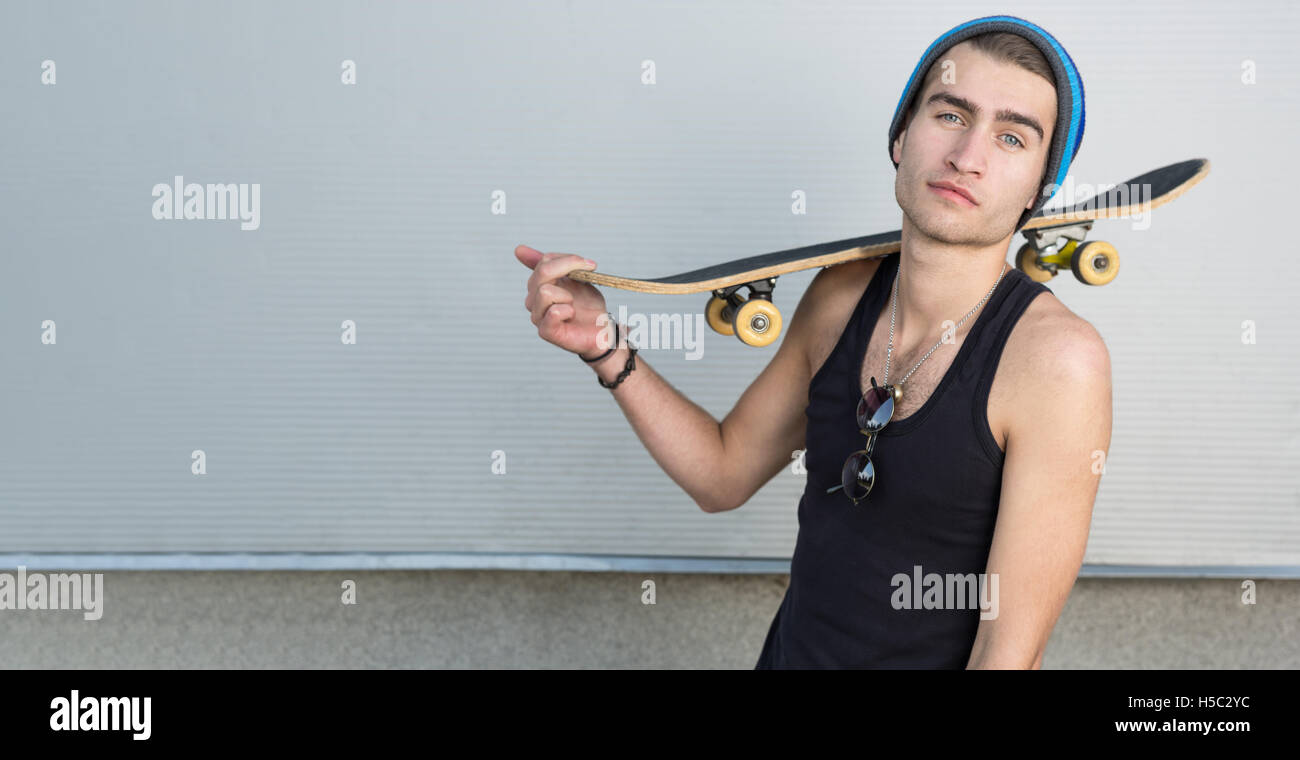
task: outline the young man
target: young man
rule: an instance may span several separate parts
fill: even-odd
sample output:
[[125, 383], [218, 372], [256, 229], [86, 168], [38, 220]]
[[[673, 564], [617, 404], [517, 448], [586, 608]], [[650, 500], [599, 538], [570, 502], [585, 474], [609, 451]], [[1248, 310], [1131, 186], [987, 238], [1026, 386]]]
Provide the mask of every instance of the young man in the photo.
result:
[[605, 303], [594, 288], [562, 277], [569, 270], [594, 266], [578, 257], [517, 248], [516, 255], [534, 271], [525, 303], [542, 338], [580, 354], [614, 396], [656, 461], [708, 512], [738, 508], [789, 462], [790, 453], [806, 446], [807, 486], [798, 506], [799, 530], [787, 592], [767, 634], [757, 667], [1040, 667], [1045, 646], [1081, 564], [1111, 425], [1109, 357], [1092, 325], [1068, 311], [1049, 289], [1004, 263], [1010, 239], [1061, 182], [1083, 134], [1083, 92], [1078, 73], [1060, 45], [1038, 26], [1002, 15], [958, 25], [930, 45], [905, 88], [888, 135], [903, 219], [900, 254], [823, 269], [810, 284], [774, 357], [721, 424], [675, 391], [625, 346], [608, 353], [595, 343]]

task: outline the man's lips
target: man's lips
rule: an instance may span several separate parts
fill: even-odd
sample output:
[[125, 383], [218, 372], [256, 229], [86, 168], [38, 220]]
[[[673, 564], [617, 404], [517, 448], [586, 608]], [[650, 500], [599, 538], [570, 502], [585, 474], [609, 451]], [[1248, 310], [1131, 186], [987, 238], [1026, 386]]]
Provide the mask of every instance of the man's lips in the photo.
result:
[[970, 207], [978, 205], [972, 198], [965, 194], [967, 191], [959, 189], [949, 183], [928, 183], [929, 187], [938, 194], [953, 200], [958, 203]]

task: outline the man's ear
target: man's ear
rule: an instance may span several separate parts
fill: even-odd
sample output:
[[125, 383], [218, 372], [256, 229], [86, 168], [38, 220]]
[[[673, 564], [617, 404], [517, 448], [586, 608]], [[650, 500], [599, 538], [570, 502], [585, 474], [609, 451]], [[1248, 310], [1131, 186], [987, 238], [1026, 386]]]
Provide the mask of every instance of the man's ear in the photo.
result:
[[[1043, 173], [1034, 192], [1030, 197], [1025, 207], [1026, 210], [1031, 209], [1036, 202], [1039, 195], [1043, 190], [1048, 181], [1046, 165], [1044, 167]], [[1048, 161], [1046, 156], [1044, 159], [1044, 165]]]
[[902, 149], [907, 131], [910, 127], [912, 111], [909, 107], [903, 122], [904, 126], [894, 141], [891, 152], [891, 156], [895, 163], [901, 164], [902, 153]]

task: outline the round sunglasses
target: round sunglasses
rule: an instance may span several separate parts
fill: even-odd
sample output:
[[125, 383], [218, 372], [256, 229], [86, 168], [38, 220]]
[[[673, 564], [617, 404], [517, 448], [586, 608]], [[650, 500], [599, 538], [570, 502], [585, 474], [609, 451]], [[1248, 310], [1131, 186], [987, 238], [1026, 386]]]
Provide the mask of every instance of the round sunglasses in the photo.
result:
[[854, 505], [865, 499], [872, 489], [875, 479], [875, 472], [871, 457], [878, 434], [892, 418], [895, 404], [895, 390], [893, 385], [878, 386], [873, 376], [871, 382], [872, 388], [866, 391], [858, 403], [856, 417], [860, 432], [868, 437], [865, 448], [849, 455], [842, 468], [841, 484], [828, 489], [827, 494], [843, 488]]

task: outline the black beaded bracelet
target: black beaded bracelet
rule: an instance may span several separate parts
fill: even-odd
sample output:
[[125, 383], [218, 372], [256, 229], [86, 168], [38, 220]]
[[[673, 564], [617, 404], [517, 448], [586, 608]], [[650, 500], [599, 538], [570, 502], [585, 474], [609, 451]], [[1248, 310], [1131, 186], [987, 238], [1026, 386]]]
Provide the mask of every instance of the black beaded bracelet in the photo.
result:
[[629, 343], [629, 355], [624, 369], [617, 377], [613, 383], [606, 383], [601, 377], [597, 377], [598, 383], [603, 387], [612, 390], [622, 383], [635, 367], [635, 357], [638, 350]]
[[[631, 372], [635, 367], [635, 356], [637, 349], [628, 341], [629, 355], [624, 370], [619, 374], [613, 383], [608, 384], [598, 376], [597, 380], [601, 386], [612, 390], [618, 386]], [[579, 356], [584, 362], [591, 364], [599, 362], [607, 357], [617, 349], [619, 341], [615, 340], [614, 345], [597, 358], [589, 359]], [[613, 314], [607, 313], [615, 327], [616, 337], [619, 332], [619, 325]], [[626, 334], [622, 338], [626, 342]]]

